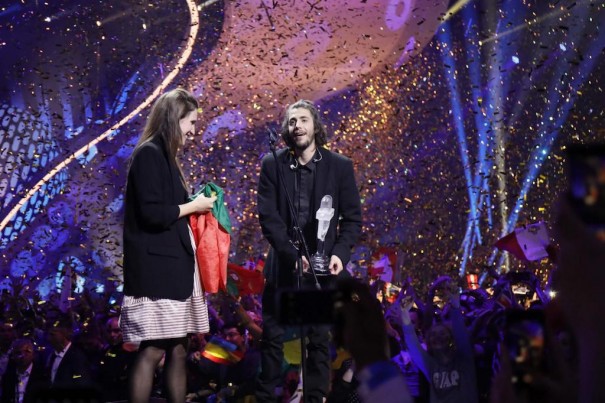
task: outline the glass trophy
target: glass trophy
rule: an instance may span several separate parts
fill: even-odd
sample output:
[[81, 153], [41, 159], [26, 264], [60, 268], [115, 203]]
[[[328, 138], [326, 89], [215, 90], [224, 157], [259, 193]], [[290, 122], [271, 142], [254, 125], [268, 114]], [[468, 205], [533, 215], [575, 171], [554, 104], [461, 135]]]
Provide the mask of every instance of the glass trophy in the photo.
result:
[[330, 221], [334, 215], [334, 208], [332, 208], [332, 198], [330, 195], [326, 195], [322, 198], [320, 207], [316, 214], [316, 219], [318, 220], [317, 245], [317, 249], [316, 253], [312, 255], [310, 264], [317, 276], [323, 276], [332, 275], [328, 267], [329, 262], [324, 250], [324, 243], [326, 235], [330, 225]]

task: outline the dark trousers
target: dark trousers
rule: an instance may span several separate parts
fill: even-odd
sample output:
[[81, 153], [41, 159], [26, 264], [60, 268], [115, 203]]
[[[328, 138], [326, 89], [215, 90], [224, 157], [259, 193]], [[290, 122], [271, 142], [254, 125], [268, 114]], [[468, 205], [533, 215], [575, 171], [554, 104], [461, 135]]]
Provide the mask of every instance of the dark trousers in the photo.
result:
[[[256, 397], [258, 402], [276, 402], [278, 398], [275, 393], [276, 387], [282, 385], [283, 377], [282, 371], [284, 355], [283, 350], [285, 332], [283, 326], [279, 325], [274, 311], [276, 290], [271, 284], [267, 284], [263, 294], [263, 333], [260, 345], [261, 359], [261, 372], [257, 386]], [[305, 403], [321, 402], [328, 392], [330, 376], [329, 327], [325, 326], [309, 326], [304, 328], [307, 341], [306, 346], [306, 367], [304, 383], [307, 394], [304, 398]]]

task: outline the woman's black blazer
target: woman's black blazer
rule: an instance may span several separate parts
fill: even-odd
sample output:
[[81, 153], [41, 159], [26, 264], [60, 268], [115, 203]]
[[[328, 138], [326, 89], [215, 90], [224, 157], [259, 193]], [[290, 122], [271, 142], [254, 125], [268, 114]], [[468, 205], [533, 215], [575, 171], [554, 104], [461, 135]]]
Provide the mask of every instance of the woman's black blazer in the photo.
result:
[[163, 140], [157, 138], [146, 143], [136, 151], [129, 170], [127, 182], [123, 239], [124, 245], [124, 294], [136, 297], [146, 297], [184, 300], [192, 294], [193, 286], [194, 254], [188, 230], [188, 217], [179, 218], [179, 205], [187, 202], [188, 194], [181, 181], [175, 163], [169, 160]]

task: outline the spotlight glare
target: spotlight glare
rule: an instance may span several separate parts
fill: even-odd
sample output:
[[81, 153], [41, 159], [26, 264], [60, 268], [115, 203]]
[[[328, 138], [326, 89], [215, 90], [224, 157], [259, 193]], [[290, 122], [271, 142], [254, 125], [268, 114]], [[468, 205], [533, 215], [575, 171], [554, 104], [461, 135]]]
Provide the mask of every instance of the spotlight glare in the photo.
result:
[[515, 64], [519, 64], [519, 60], [520, 61], [518, 57], [516, 56], [512, 56], [512, 60]]

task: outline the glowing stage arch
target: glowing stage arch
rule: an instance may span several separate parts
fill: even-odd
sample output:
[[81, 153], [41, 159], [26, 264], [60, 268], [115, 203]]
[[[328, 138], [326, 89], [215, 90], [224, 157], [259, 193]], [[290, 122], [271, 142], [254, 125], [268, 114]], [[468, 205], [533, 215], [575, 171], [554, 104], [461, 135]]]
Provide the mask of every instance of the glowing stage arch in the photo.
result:
[[121, 127], [127, 123], [155, 100], [173, 81], [180, 72], [191, 55], [197, 36], [199, 29], [199, 20], [198, 7], [194, 0], [185, 0], [190, 14], [191, 28], [184, 49], [174, 67], [148, 97], [132, 111], [118, 122], [94, 139], [66, 158], [49, 171], [48, 173], [26, 192], [25, 196], [21, 198], [0, 222], [0, 234], [15, 217], [19, 211], [24, 209], [27, 205], [28, 201], [41, 191], [47, 183], [51, 181], [71, 163], [87, 153], [92, 148], [102, 141], [108, 138], [113, 134]]

